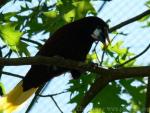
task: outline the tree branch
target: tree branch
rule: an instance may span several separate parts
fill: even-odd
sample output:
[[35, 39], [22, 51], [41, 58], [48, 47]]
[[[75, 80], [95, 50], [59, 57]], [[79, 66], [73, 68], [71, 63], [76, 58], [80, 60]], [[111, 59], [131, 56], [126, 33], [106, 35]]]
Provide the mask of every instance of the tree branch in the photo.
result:
[[[36, 56], [36, 57], [18, 58], [0, 58], [0, 65], [12, 66], [13, 65], [42, 65], [57, 66], [67, 68], [68, 70], [71, 69], [78, 70], [83, 72], [85, 71], [89, 71], [101, 75], [91, 87], [89, 91], [87, 92], [85, 96], [81, 101], [81, 102], [80, 106], [77, 106], [76, 111], [78, 113], [82, 113], [83, 110], [90, 101], [96, 96], [97, 92], [98, 92], [104, 88], [108, 83], [108, 82], [113, 81], [118, 79], [122, 79], [134, 77], [141, 77], [150, 76], [150, 66], [134, 67], [123, 68], [113, 69], [107, 69], [100, 67], [93, 67], [92, 65], [81, 62], [79, 62], [71, 60], [67, 60], [61, 57], [52, 57]], [[100, 87], [97, 87], [98, 86]]]
[[125, 26], [138, 20], [148, 15], [150, 15], [150, 10], [148, 10], [132, 18], [120, 23], [120, 24], [117, 25], [111, 28], [110, 28], [109, 32], [112, 32], [120, 28]]
[[[92, 101], [92, 100], [97, 94], [99, 92], [104, 88], [105, 88], [106, 84], [107, 86], [109, 82], [119, 79], [122, 79], [134, 77], [138, 76], [139, 77], [150, 76], [150, 72], [149, 68], [148, 71], [146, 68], [148, 68], [148, 67], [143, 67], [146, 69], [143, 70], [142, 68], [138, 67], [133, 67], [135, 68], [129, 67], [131, 68], [127, 68], [113, 69], [109, 69], [109, 70], [108, 74], [107, 71], [104, 75], [104, 73], [100, 74], [102, 73], [98, 73], [102, 76], [100, 77], [92, 84], [90, 89], [81, 100], [80, 104], [76, 106], [75, 110], [76, 112], [77, 113], [82, 113], [85, 108], [88, 104], [88, 103]], [[138, 72], [137, 75], [134, 73]], [[147, 74], [145, 73], [146, 71], [147, 73]]]
[[[35, 57], [31, 57], [13, 58], [0, 58], [0, 66], [4, 66], [2, 65], [8, 66], [29, 65], [39, 65], [56, 66], [63, 67], [68, 69], [73, 69], [81, 71], [88, 71], [99, 74], [102, 76], [104, 76], [103, 75], [112, 79], [113, 80], [118, 79], [122, 79], [127, 78], [139, 76], [137, 77], [144, 77], [149, 75], [150, 73], [150, 66], [132, 67], [125, 68], [113, 69], [107, 69], [100, 67], [94, 67], [90, 64], [85, 63], [81, 62], [74, 61], [72, 60], [68, 60], [61, 57], [51, 57], [37, 56]], [[116, 76], [111, 76], [114, 75]]]

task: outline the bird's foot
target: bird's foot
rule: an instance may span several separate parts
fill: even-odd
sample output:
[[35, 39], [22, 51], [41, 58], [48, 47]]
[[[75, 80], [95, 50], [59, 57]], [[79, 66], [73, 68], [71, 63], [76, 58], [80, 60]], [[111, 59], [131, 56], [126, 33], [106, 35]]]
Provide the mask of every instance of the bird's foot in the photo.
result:
[[98, 63], [91, 62], [90, 65], [95, 68], [99, 67]]

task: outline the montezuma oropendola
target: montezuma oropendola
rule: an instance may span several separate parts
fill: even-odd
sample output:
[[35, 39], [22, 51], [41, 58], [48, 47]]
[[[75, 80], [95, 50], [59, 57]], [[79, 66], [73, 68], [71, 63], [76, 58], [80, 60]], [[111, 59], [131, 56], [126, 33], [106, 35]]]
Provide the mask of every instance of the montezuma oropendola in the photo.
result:
[[[110, 42], [108, 36], [108, 25], [101, 19], [97, 17], [86, 17], [84, 18], [76, 21], [63, 26], [59, 29], [48, 39], [44, 45], [36, 55], [51, 57], [56, 56], [60, 56], [66, 59], [70, 59], [72, 60], [84, 62], [86, 60], [86, 56], [88, 53], [94, 41], [101, 41], [104, 45], [105, 48], [106, 46], [106, 39], [109, 43]], [[66, 68], [59, 67], [55, 67], [51, 66], [51, 67], [43, 65], [32, 65], [30, 70], [28, 72], [23, 80], [9, 93], [2, 98], [0, 100], [0, 110], [2, 110], [6, 112], [7, 113], [11, 113], [20, 105], [25, 101], [37, 90], [39, 86], [43, 84], [55, 77], [65, 72], [70, 71], [74, 79], [79, 77], [81, 73], [75, 70], [70, 70]]]

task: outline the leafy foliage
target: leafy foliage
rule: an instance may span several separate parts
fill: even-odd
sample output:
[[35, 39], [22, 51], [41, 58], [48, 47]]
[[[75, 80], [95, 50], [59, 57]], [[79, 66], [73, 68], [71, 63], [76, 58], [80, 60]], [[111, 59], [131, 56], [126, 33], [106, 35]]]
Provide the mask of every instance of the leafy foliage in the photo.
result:
[[[50, 0], [46, 0], [43, 2], [39, 2], [38, 6], [31, 7], [32, 0], [27, 0], [23, 1], [15, 0], [14, 3], [20, 2], [23, 3], [17, 7], [21, 8], [17, 11], [13, 11], [0, 13], [0, 37], [4, 45], [0, 45], [2, 46], [7, 45], [8, 49], [16, 53], [20, 56], [30, 56], [30, 53], [27, 48], [29, 44], [27, 40], [32, 40], [33, 37], [39, 33], [45, 34], [46, 33], [50, 33], [50, 35], [56, 31], [57, 29], [66, 24], [74, 21], [84, 17], [88, 15], [92, 15], [96, 16], [97, 12], [96, 11], [91, 3], [91, 0], [57, 0], [55, 4], [49, 5], [48, 2]], [[145, 102], [145, 83], [143, 78], [131, 78], [133, 79], [119, 80], [112, 82], [101, 91], [97, 95], [91, 102], [93, 106], [92, 110], [90, 110], [90, 113], [117, 113], [128, 112], [135, 113], [138, 111], [142, 111], [143, 106]], [[130, 52], [130, 48], [126, 47], [123, 47], [123, 41], [119, 41], [114, 44], [110, 45], [106, 51], [107, 57], [102, 64], [103, 66], [108, 67], [115, 68], [115, 66], [123, 63], [128, 60], [136, 54]], [[79, 104], [81, 99], [86, 93], [89, 89], [92, 83], [96, 80], [98, 76], [102, 76], [94, 73], [86, 72], [81, 77], [79, 80], [70, 80], [71, 87], [67, 90], [72, 93], [71, 99], [69, 103], [75, 103]], [[92, 53], [87, 56], [87, 63], [94, 61], [98, 62], [97, 55], [96, 53]], [[148, 15], [139, 20], [141, 22], [146, 22], [145, 28], [150, 26], [150, 20], [149, 22], [150, 15]], [[129, 63], [124, 65], [124, 67], [128, 67], [135, 66], [136, 59]], [[5, 0], [0, 1], [0, 7], [2, 7], [9, 1]], [[128, 100], [120, 96], [124, 94], [129, 95], [131, 98]], [[0, 84], [0, 88], [3, 95], [5, 93], [3, 84]], [[115, 30], [114, 34], [118, 34], [126, 36], [128, 35], [122, 32], [120, 33]], [[148, 0], [145, 5], [150, 9], [150, 0]], [[134, 85], [138, 82], [140, 85], [138, 86]], [[126, 109], [129, 105], [132, 109]], [[21, 39], [26, 38], [26, 41]], [[4, 57], [1, 54], [0, 57]], [[35, 42], [34, 44], [38, 45]], [[38, 48], [40, 47], [35, 47]]]
[[5, 88], [3, 84], [3, 83], [0, 82], [0, 96], [4, 95], [5, 93]]
[[[117, 113], [128, 112], [130, 111], [126, 108], [132, 104], [134, 107], [136, 104], [137, 108], [135, 111], [140, 111], [143, 106], [145, 101], [144, 96], [145, 98], [145, 86], [143, 80], [144, 79], [138, 78], [134, 79], [132, 79], [120, 80], [112, 82], [108, 85], [100, 92], [97, 95], [92, 101], [93, 108], [91, 111], [91, 113], [95, 112], [102, 113], [110, 113], [114, 112]], [[112, 67], [118, 64], [120, 64], [130, 59], [134, 54], [129, 51], [129, 48], [127, 48], [123, 47], [123, 41], [119, 41], [113, 45], [109, 46], [106, 52], [108, 57], [106, 59], [103, 63], [104, 66], [108, 67]], [[95, 80], [97, 76], [101, 76], [93, 73], [88, 73], [88, 76], [87, 74], [82, 76], [78, 81], [72, 80], [69, 82], [73, 85], [69, 88], [69, 90], [73, 96], [70, 101], [70, 103], [75, 103], [79, 104], [80, 103], [80, 99], [84, 96], [89, 89], [91, 85]], [[121, 96], [119, 96], [124, 94], [127, 94], [131, 96], [131, 100], [129, 101], [128, 102], [125, 98], [121, 98]], [[135, 81], [140, 83], [144, 85], [140, 86], [137, 87], [133, 85], [130, 84], [135, 83]], [[125, 65], [123, 65], [127, 67], [130, 66], [130, 67], [134, 65], [135, 61], [134, 59], [132, 62]], [[91, 59], [92, 57], [94, 61], [96, 58], [95, 53], [87, 58]], [[133, 104], [134, 102], [134, 106]]]
[[97, 108], [95, 108], [93, 109], [88, 113], [104, 113], [101, 109]]
[[80, 101], [80, 100], [85, 94], [88, 90], [91, 83], [93, 83], [95, 80], [96, 75], [94, 73], [90, 73], [87, 77], [86, 75], [88, 74], [83, 74], [80, 78], [79, 80], [72, 80], [70, 81], [71, 87], [67, 90], [69, 91], [73, 94], [77, 95], [75, 96], [71, 99], [69, 103], [77, 103], [77, 105]]
[[[130, 58], [135, 54], [130, 52], [128, 46], [127, 48], [123, 47], [125, 48], [121, 47], [123, 46], [123, 41], [119, 41], [114, 44], [115, 45], [108, 46], [108, 50], [107, 48], [106, 53], [111, 57], [107, 59], [106, 62], [104, 60], [104, 65], [106, 66], [113, 67], [115, 65], [121, 64], [126, 61], [130, 59]], [[133, 61], [123, 66], [128, 66], [126, 67], [131, 66], [135, 63], [135, 60], [133, 60]], [[112, 61], [111, 63], [109, 60], [109, 59]], [[113, 57], [113, 61], [112, 59]], [[109, 63], [111, 64], [108, 64]]]
[[[143, 26], [143, 28], [148, 27], [150, 27], [150, 15], [146, 15], [148, 16], [144, 16], [143, 18], [139, 20], [139, 22], [143, 22], [147, 24]], [[149, 8], [150, 10], [150, 0], [148, 0], [145, 4], [145, 6]]]
[[23, 53], [27, 56], [29, 56], [30, 55], [27, 49], [28, 46], [26, 42], [22, 42], [21, 39], [24, 35], [28, 36], [28, 38], [30, 38], [35, 35], [41, 32], [45, 33], [50, 32], [51, 34], [57, 30], [57, 29], [66, 24], [73, 21], [84, 17], [88, 14], [96, 15], [96, 12], [90, 1], [86, 0], [82, 0], [78, 1], [75, 0], [65, 1], [58, 0], [56, 4], [49, 6], [46, 4], [47, 2], [39, 4], [39, 5], [34, 7], [30, 7], [30, 4], [31, 0], [27, 1], [29, 2], [24, 2], [23, 5], [20, 5], [20, 9], [19, 11], [3, 13], [0, 14], [2, 18], [0, 18], [0, 34], [2, 39], [13, 51], [17, 53], [22, 57]]
[[17, 52], [21, 57], [23, 52], [24, 53], [28, 56], [29, 56], [29, 53], [26, 47], [27, 47], [27, 44], [21, 41], [20, 39], [23, 34], [23, 32], [21, 32], [15, 29], [16, 27], [16, 25], [15, 24], [7, 23], [3, 25], [0, 25], [0, 33], [2, 34], [0, 34], [3, 40], [12, 50], [16, 52]]

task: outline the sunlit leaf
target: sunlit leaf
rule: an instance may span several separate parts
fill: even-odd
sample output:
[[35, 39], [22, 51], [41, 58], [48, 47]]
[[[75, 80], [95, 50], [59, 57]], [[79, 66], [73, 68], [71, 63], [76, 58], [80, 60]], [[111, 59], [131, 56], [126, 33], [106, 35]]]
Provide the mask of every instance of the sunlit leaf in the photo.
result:
[[119, 55], [123, 55], [121, 54], [126, 53], [127, 49], [125, 48], [121, 48], [121, 46], [123, 43], [123, 41], [119, 41], [113, 46], [109, 47], [109, 50], [114, 52], [118, 54]]
[[56, 11], [47, 11], [49, 12], [44, 12], [43, 14], [48, 17], [51, 18], [56, 18], [58, 16], [58, 12]]
[[4, 95], [6, 92], [5, 93], [5, 88], [2, 82], [0, 82], [0, 96]]
[[24, 43], [20, 41], [20, 39], [23, 34], [23, 32], [19, 32], [21, 31], [14, 29], [16, 28], [16, 24], [7, 23], [3, 25], [0, 25], [0, 35], [1, 35], [3, 40], [13, 51], [18, 53], [18, 55], [22, 56], [23, 53], [25, 53], [25, 55], [29, 56], [29, 53], [27, 49], [27, 44]]
[[138, 21], [143, 22], [149, 19], [150, 17], [150, 15], [147, 15], [145, 16]]
[[94, 108], [88, 113], [104, 113], [104, 111], [102, 109], [98, 108]]
[[11, 49], [15, 50], [15, 46], [17, 46], [19, 44], [21, 36], [23, 35], [23, 33], [17, 30], [15, 30], [16, 25], [9, 23], [8, 23], [4, 25], [0, 25], [0, 34], [3, 38], [3, 39], [5, 42], [6, 43], [10, 46]]
[[75, 11], [76, 9], [75, 13], [76, 11], [76, 18], [78, 18], [78, 19], [86, 16], [88, 12], [89, 13], [92, 13], [90, 14], [96, 15], [96, 12], [94, 8], [90, 2], [91, 1], [78, 1], [80, 2], [76, 2], [72, 4], [76, 7]]
[[[108, 46], [108, 49], [106, 51], [107, 54], [111, 56], [110, 57], [114, 59], [115, 60], [111, 63], [116, 64], [114, 63], [118, 64], [119, 62], [119, 64], [123, 63], [129, 59], [131, 55], [132, 57], [134, 54], [129, 51], [129, 48], [123, 47], [123, 41], [119, 41], [113, 45]], [[131, 61], [130, 63], [130, 67], [131, 65], [132, 64], [136, 63], [135, 62], [135, 60], [133, 60], [131, 64]], [[128, 66], [129, 66], [129, 64], [125, 65]]]
[[64, 20], [69, 23], [73, 21], [76, 14], [75, 15], [75, 10], [74, 9], [68, 12], [69, 13], [64, 14]]
[[135, 101], [131, 101], [131, 111], [129, 112], [133, 113], [137, 113], [139, 109], [139, 106], [135, 103], [133, 102]]
[[95, 52], [91, 53], [93, 54], [88, 54], [86, 57], [86, 62], [89, 63], [93, 61], [93, 60], [97, 60], [97, 56]]

